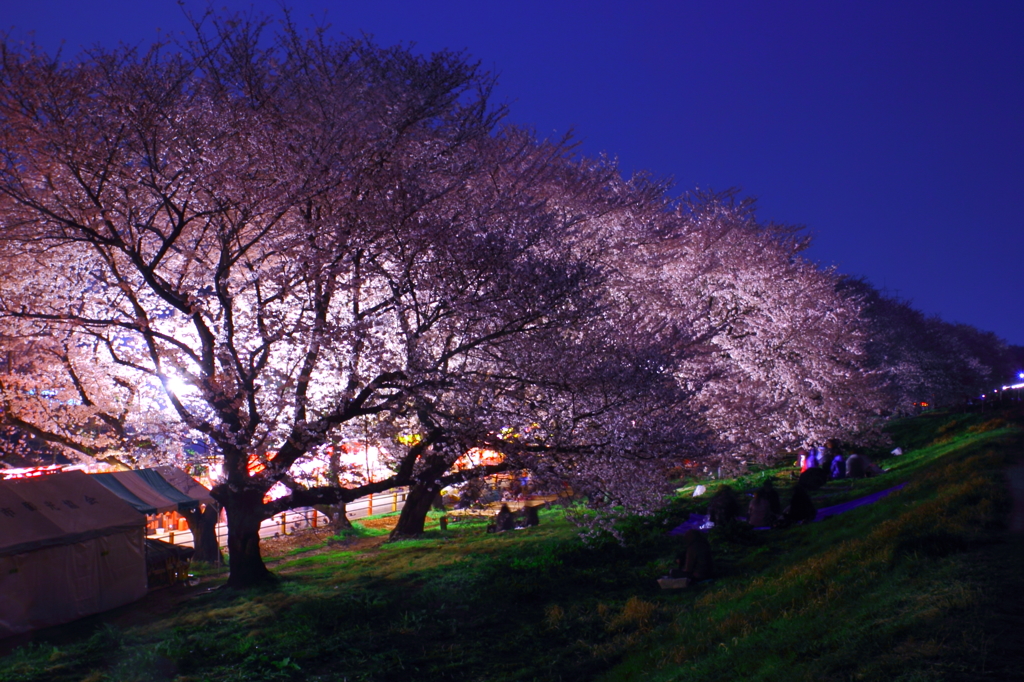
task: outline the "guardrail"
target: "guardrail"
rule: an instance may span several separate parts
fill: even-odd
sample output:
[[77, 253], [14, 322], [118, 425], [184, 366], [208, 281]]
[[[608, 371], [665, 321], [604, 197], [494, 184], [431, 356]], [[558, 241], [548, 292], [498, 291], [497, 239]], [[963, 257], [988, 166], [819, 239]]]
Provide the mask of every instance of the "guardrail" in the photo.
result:
[[[261, 538], [277, 537], [290, 534], [299, 530], [319, 527], [328, 523], [328, 517], [311, 508], [307, 507], [290, 510], [263, 521], [259, 533]], [[378, 514], [399, 511], [403, 508], [408, 492], [408, 488], [398, 488], [386, 492], [359, 498], [346, 505], [346, 516], [353, 520]], [[189, 547], [194, 546], [192, 534], [189, 530], [165, 530], [147, 535], [147, 537]], [[218, 542], [222, 548], [227, 548], [227, 524], [221, 520], [216, 527]]]

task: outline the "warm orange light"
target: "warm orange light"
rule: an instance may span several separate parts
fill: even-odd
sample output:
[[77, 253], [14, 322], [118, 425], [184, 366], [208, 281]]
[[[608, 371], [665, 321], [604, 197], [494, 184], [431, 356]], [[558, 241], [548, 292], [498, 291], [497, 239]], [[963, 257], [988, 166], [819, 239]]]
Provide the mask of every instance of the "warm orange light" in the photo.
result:
[[60, 473], [69, 468], [65, 465], [53, 465], [51, 466], [44, 466], [24, 468], [16, 468], [4, 470], [0, 473], [0, 479], [8, 480], [39, 477], [51, 474]]
[[250, 454], [248, 458], [247, 467], [248, 472], [251, 476], [259, 473], [266, 469], [266, 465], [263, 460], [268, 462], [272, 460], [276, 454], [276, 453], [262, 457], [256, 454]]
[[475, 448], [468, 451], [457, 459], [453, 467], [458, 470], [470, 469], [477, 466], [491, 466], [500, 464], [504, 461], [504, 457], [501, 453], [491, 450], [479, 448]]

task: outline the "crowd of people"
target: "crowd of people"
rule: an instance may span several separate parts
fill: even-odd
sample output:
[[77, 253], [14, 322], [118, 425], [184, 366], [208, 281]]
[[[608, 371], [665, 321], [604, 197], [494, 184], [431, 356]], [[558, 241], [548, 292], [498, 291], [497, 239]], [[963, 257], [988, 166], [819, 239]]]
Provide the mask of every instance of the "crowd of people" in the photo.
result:
[[[857, 479], [879, 475], [884, 471], [866, 456], [856, 453], [844, 455], [840, 446], [831, 440], [822, 445], [798, 450], [795, 465], [799, 470], [798, 482], [793, 486], [788, 505], [784, 506], [771, 478], [766, 478], [760, 487], [754, 490], [745, 508], [746, 518], [742, 517], [744, 506], [741, 496], [730, 485], [721, 485], [710, 499], [705, 520], [709, 523], [700, 528], [727, 526], [735, 521], [744, 521], [755, 529], [783, 528], [814, 521], [818, 513], [810, 493], [824, 485], [830, 479]], [[663, 587], [682, 587], [714, 578], [714, 564], [711, 546], [705, 533], [699, 528], [688, 528], [682, 534], [682, 543], [671, 572], [659, 581]], [[529, 483], [528, 479], [513, 477], [510, 484], [502, 490], [498, 485], [490, 490], [482, 481], [472, 480], [461, 488], [459, 497], [451, 500], [457, 508], [483, 502], [521, 498]], [[488, 532], [499, 532], [537, 525], [539, 521], [536, 507], [526, 506], [521, 512], [512, 512], [505, 503], [488, 528]], [[698, 485], [694, 496], [704, 495], [707, 486]], [[495, 496], [493, 500], [487, 497], [488, 492]]]
[[[799, 450], [796, 464], [800, 471], [797, 483], [793, 488], [788, 505], [784, 507], [771, 478], [767, 478], [758, 489], [754, 491], [746, 509], [746, 522], [756, 529], [781, 528], [813, 521], [819, 513], [809, 493], [819, 488], [829, 479], [857, 479], [880, 475], [884, 471], [863, 454], [853, 453], [844, 456], [838, 444], [831, 440], [822, 445]], [[711, 579], [713, 575], [713, 564], [711, 547], [704, 533], [691, 527], [683, 535], [683, 542], [673, 568], [663, 586], [683, 586]], [[708, 519], [713, 526], [723, 526], [740, 519], [742, 507], [740, 498], [730, 485], [721, 485], [708, 503]], [[701, 495], [706, 487], [700, 485]]]
[[860, 454], [852, 453], [844, 458], [840, 448], [834, 441], [830, 440], [823, 445], [798, 450], [798, 465], [802, 474], [811, 468], [819, 468], [826, 472], [831, 479], [857, 478], [871, 477], [882, 473], [882, 469], [865, 456]]

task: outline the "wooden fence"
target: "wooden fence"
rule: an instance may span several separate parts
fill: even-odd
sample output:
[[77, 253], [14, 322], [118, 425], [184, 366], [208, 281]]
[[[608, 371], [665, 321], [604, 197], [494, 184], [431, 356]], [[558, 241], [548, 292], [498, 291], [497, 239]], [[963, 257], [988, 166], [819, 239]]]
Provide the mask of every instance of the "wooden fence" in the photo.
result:
[[[298, 508], [275, 516], [262, 522], [260, 532], [260, 538], [276, 537], [293, 533], [300, 530], [322, 526], [328, 522], [328, 518], [311, 508]], [[408, 490], [407, 488], [399, 488], [385, 492], [360, 498], [348, 504], [346, 508], [348, 518], [352, 520], [385, 513], [399, 511], [403, 508]], [[149, 533], [147, 537], [189, 547], [194, 546], [191, 531], [164, 529]], [[221, 547], [227, 548], [227, 526], [223, 519], [216, 526], [218, 541]]]

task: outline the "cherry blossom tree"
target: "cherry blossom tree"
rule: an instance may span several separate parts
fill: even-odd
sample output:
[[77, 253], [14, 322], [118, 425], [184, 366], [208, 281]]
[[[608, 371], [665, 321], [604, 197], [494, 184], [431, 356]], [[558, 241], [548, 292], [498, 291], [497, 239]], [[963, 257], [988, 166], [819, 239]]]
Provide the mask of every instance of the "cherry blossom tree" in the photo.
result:
[[[683, 459], [715, 456], [728, 463], [773, 455], [777, 450], [864, 430], [882, 406], [878, 367], [865, 368], [864, 298], [800, 255], [806, 243], [797, 230], [756, 221], [753, 206], [729, 193], [668, 197], [667, 186], [642, 175], [625, 179], [612, 159], [578, 157], [569, 139], [539, 142], [530, 132], [500, 124], [504, 111], [488, 103], [492, 79], [454, 53], [418, 56], [407, 49], [301, 33], [286, 21], [275, 34], [266, 23], [208, 16], [188, 45], [90, 52], [77, 62], [58, 62], [30, 47], [3, 46], [0, 64], [0, 311], [6, 325], [3, 343], [19, 356], [0, 377], [5, 420], [82, 455], [142, 463], [192, 434], [207, 440], [223, 462], [224, 479], [212, 492], [228, 511], [231, 585], [250, 585], [269, 577], [259, 554], [260, 521], [288, 508], [340, 504], [403, 484], [412, 488], [396, 535], [417, 534], [440, 486], [503, 470], [527, 470], [540, 480], [570, 488], [611, 519], [617, 511], [642, 512], [658, 504], [669, 485], [666, 469]], [[329, 445], [371, 442], [385, 451], [390, 473], [376, 480], [305, 480], [293, 471]], [[502, 464], [458, 470], [454, 465], [466, 452], [481, 448], [502, 453]], [[290, 493], [266, 502], [267, 491], [281, 481]]]
[[632, 289], [649, 292], [648, 299], [669, 319], [689, 331], [691, 348], [678, 375], [682, 383], [701, 377], [694, 399], [716, 441], [714, 448], [725, 464], [769, 458], [782, 450], [864, 432], [879, 415], [883, 405], [879, 378], [864, 369], [866, 332], [858, 299], [837, 290], [838, 278], [835, 272], [821, 269], [799, 255], [808, 242], [796, 229], [757, 221], [752, 200], [739, 201], [733, 192], [718, 194], [697, 192], [683, 197], [650, 234], [629, 274]]
[[[613, 458], [667, 451], [650, 445], [641, 417], [671, 414], [636, 377], [661, 377], [666, 364], [649, 363], [644, 374], [623, 371], [640, 365], [646, 351], [616, 351], [612, 326], [598, 324], [606, 310], [603, 269], [592, 249], [564, 247], [581, 218], [565, 208], [600, 184], [562, 178], [570, 152], [564, 143], [539, 145], [526, 133], [496, 127], [502, 111], [488, 106], [489, 78], [453, 53], [419, 57], [404, 49], [301, 35], [289, 25], [268, 40], [263, 25], [229, 19], [215, 23], [184, 50], [96, 50], [77, 62], [56, 62], [30, 48], [4, 47], [0, 86], [0, 194], [4, 256], [19, 269], [0, 289], [0, 315], [68, 357], [61, 385], [85, 385], [78, 399], [89, 416], [67, 412], [48, 425], [102, 419], [104, 414], [147, 415], [138, 393], [156, 386], [181, 428], [205, 436], [222, 458], [225, 479], [213, 491], [228, 513], [231, 585], [249, 585], [269, 577], [259, 553], [259, 522], [290, 507], [344, 502], [402, 484], [428, 484], [468, 447], [501, 446], [538, 470], [582, 472], [599, 461], [607, 475]], [[352, 487], [295, 485], [290, 494], [268, 503], [263, 498], [300, 461], [327, 443], [367, 439], [390, 446], [394, 471], [387, 478]], [[583, 357], [578, 340], [585, 329], [604, 342], [599, 354]], [[534, 434], [512, 448], [501, 435], [510, 428]], [[611, 500], [615, 479], [597, 476]], [[10, 384], [7, 395], [23, 400], [26, 392]], [[551, 188], [560, 186], [564, 200], [551, 200]], [[92, 352], [86, 364], [71, 357]], [[22, 409], [24, 423], [40, 425]]]
[[691, 433], [701, 432], [703, 458], [714, 455], [725, 464], [773, 457], [779, 451], [832, 438], [863, 437], [874, 429], [885, 406], [881, 374], [866, 367], [869, 328], [862, 316], [862, 299], [842, 289], [838, 273], [820, 268], [800, 256], [809, 241], [796, 228], [758, 222], [753, 200], [739, 200], [734, 192], [693, 192], [677, 199], [670, 198], [665, 185], [644, 176], [623, 180], [610, 160], [602, 159], [571, 169], [603, 184], [603, 192], [576, 203], [571, 193], [556, 193], [565, 207], [587, 217], [574, 223], [575, 249], [593, 254], [605, 266], [612, 308], [618, 311], [617, 327], [636, 330], [672, 351], [671, 369], [688, 404], [688, 415], [701, 414], [703, 429], [689, 423]]
[[950, 323], [935, 317], [929, 317], [916, 310], [907, 302], [885, 295], [862, 279], [848, 278], [842, 282], [842, 288], [864, 301], [864, 314], [869, 326], [866, 365], [884, 377], [889, 409], [896, 414], [914, 413], [921, 405], [944, 407], [961, 404], [987, 393], [1013, 376], [1019, 366], [1014, 349], [994, 334], [982, 331], [967, 325]]
[[43, 335], [39, 330], [29, 335], [18, 334], [26, 326], [10, 319], [0, 345], [6, 357], [0, 372], [0, 412], [3, 424], [60, 448], [78, 460], [100, 460], [115, 466], [138, 467], [160, 464], [168, 452], [176, 450], [181, 431], [175, 418], [162, 409], [169, 407], [159, 386], [151, 383], [136, 383], [131, 375], [112, 366], [102, 347], [58, 333]]
[[[668, 486], [664, 468], [695, 452], [700, 436], [685, 396], [670, 374], [679, 354], [667, 334], [654, 334], [641, 311], [622, 306], [610, 295], [608, 257], [611, 241], [601, 242], [602, 223], [619, 210], [654, 200], [653, 206], [662, 206], [661, 195], [625, 184], [614, 165], [576, 157], [565, 143], [538, 143], [524, 131], [506, 128], [501, 135], [502, 148], [513, 147], [517, 155], [500, 166], [502, 185], [517, 186], [528, 179], [537, 205], [557, 219], [557, 231], [544, 233], [534, 246], [549, 258], [587, 263], [588, 280], [573, 305], [560, 319], [550, 318], [527, 334], [517, 334], [490, 345], [485, 356], [476, 356], [458, 372], [431, 386], [429, 400], [410, 405], [407, 431], [421, 435], [434, 434], [428, 455], [417, 464], [414, 485], [394, 533], [395, 537], [422, 533], [425, 514], [441, 487], [501, 471], [529, 471], [534, 479], [572, 488], [592, 502], [612, 500], [633, 512], [659, 505]], [[474, 448], [501, 453], [503, 463], [454, 471], [455, 461]], [[586, 474], [602, 457], [644, 471], [644, 475], [610, 477]]]

